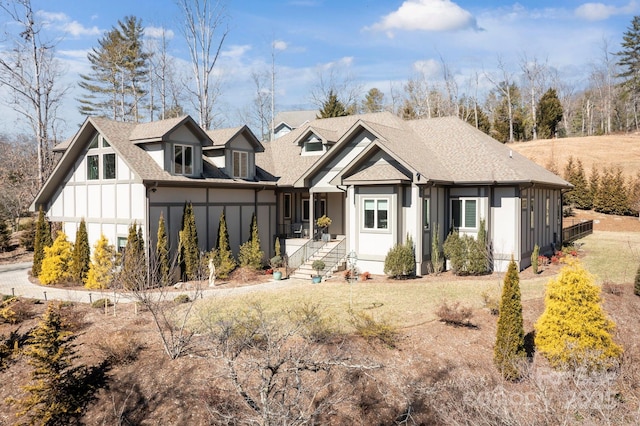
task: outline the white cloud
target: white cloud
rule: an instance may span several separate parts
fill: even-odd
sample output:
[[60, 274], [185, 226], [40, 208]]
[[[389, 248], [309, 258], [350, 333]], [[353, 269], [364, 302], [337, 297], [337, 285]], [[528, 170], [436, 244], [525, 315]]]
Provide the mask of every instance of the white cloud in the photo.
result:
[[275, 40], [273, 43], [273, 48], [276, 50], [283, 51], [287, 49], [288, 47], [288, 43], [282, 40]]
[[328, 70], [333, 68], [350, 67], [353, 63], [353, 59], [352, 55], [347, 57], [343, 57], [336, 61], [327, 62], [327, 63], [320, 65], [320, 68], [324, 70]]
[[467, 29], [481, 30], [478, 26], [475, 17], [461, 7], [449, 0], [405, 0], [397, 10], [385, 16], [378, 22], [366, 29], [378, 31], [386, 31], [389, 37], [393, 37], [393, 30], [418, 31], [447, 31]]
[[41, 17], [45, 23], [51, 23], [57, 21], [67, 21], [70, 19], [69, 18], [65, 13], [61, 12], [49, 12], [41, 10], [37, 12], [37, 15]]
[[251, 45], [233, 45], [227, 50], [222, 52], [220, 56], [231, 58], [238, 58], [242, 57], [245, 53], [251, 49]]
[[164, 36], [165, 40], [170, 40], [174, 38], [175, 34], [173, 30], [164, 28], [163, 27], [147, 26], [144, 31], [144, 34], [146, 37], [160, 39]]
[[74, 20], [74, 21], [63, 24], [59, 28], [65, 32], [75, 37], [81, 36], [94, 35], [99, 35], [103, 32], [96, 26], [86, 27]]
[[429, 77], [433, 78], [437, 76], [439, 77], [441, 73], [442, 66], [440, 62], [436, 60], [432, 59], [426, 60], [420, 60], [413, 63], [413, 67], [414, 71]]
[[630, 1], [627, 5], [620, 7], [610, 5], [606, 5], [602, 3], [585, 3], [576, 8], [575, 11], [576, 16], [591, 21], [596, 21], [605, 20], [613, 16], [623, 14], [633, 14], [637, 8], [637, 4], [636, 1]]
[[102, 31], [97, 26], [87, 27], [72, 19], [66, 14], [62, 12], [49, 12], [41, 10], [36, 13], [42, 18], [45, 25], [50, 26], [58, 30], [62, 31], [75, 37], [91, 35], [99, 35]]

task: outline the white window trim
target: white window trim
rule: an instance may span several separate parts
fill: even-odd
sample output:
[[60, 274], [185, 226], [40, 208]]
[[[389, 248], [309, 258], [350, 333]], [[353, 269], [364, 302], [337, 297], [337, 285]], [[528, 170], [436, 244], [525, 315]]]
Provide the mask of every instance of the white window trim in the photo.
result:
[[[99, 133], [91, 139], [92, 143], [95, 139], [97, 147], [89, 148], [85, 158], [86, 164], [85, 170], [86, 174], [85, 179], [90, 182], [107, 181], [112, 181], [117, 179], [117, 170], [118, 156], [104, 137]], [[104, 178], [105, 168], [105, 156], [109, 154], [114, 154], [114, 178]], [[93, 179], [89, 179], [89, 165], [88, 158], [94, 156], [98, 158], [97, 178]]]
[[[361, 232], [378, 233], [391, 233], [391, 226], [392, 222], [391, 218], [392, 208], [392, 201], [390, 197], [375, 197], [367, 196], [361, 198], [361, 208], [362, 206], [361, 216], [362, 220], [361, 225]], [[387, 201], [387, 224], [386, 228], [378, 228], [378, 201]], [[365, 205], [367, 201], [374, 201], [374, 223], [374, 227], [370, 228], [366, 227], [365, 224], [366, 219], [365, 216], [366, 212]]]
[[[244, 179], [248, 178], [249, 174], [249, 154], [247, 151], [243, 151], [233, 150], [231, 154], [231, 163], [232, 177]], [[239, 157], [239, 170], [235, 170], [235, 159], [236, 153]], [[244, 164], [245, 174], [242, 173], [243, 165]]]
[[[454, 229], [469, 230], [475, 230], [479, 229], [480, 216], [479, 212], [480, 208], [480, 202], [479, 198], [475, 197], [454, 197], [450, 199], [450, 220], [451, 225]], [[465, 226], [466, 222], [466, 203], [469, 201], [475, 201], [476, 206], [475, 215], [475, 224], [473, 227], [469, 227]], [[461, 217], [460, 226], [456, 228], [454, 225], [453, 214], [453, 201], [461, 201]]]
[[[195, 169], [195, 147], [191, 145], [183, 144], [174, 144], [173, 148], [172, 157], [172, 166], [174, 175], [183, 176], [193, 176]], [[181, 148], [182, 152], [182, 166], [183, 172], [179, 174], [176, 170], [176, 148]], [[185, 171], [186, 165], [185, 161], [186, 157], [185, 152], [186, 154], [186, 148], [191, 148], [191, 173], [186, 173]]]

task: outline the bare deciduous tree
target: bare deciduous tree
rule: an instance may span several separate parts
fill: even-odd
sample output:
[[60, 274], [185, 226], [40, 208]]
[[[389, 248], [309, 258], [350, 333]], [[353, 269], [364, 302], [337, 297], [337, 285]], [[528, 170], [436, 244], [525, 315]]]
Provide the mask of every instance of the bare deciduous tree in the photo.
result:
[[310, 96], [312, 104], [316, 104], [320, 110], [332, 92], [345, 107], [348, 113], [352, 114], [356, 113], [358, 107], [358, 103], [362, 93], [363, 87], [361, 83], [357, 81], [356, 77], [347, 69], [348, 61], [342, 61], [329, 64], [317, 71], [318, 81], [316, 85], [312, 90]]
[[489, 73], [485, 72], [485, 76], [506, 99], [508, 119], [509, 123], [509, 142], [514, 142], [514, 116], [511, 90], [513, 83], [513, 74], [508, 70], [506, 65], [501, 57], [498, 57], [498, 68], [502, 74], [499, 78]]
[[198, 124], [205, 130], [209, 130], [214, 123], [214, 113], [213, 109], [220, 90], [219, 80], [215, 80], [214, 70], [218, 61], [224, 42], [229, 32], [225, 8], [221, 0], [176, 0], [182, 12], [184, 21], [182, 31], [188, 46], [195, 87], [186, 86], [193, 97], [192, 101], [198, 115]]
[[37, 192], [39, 187], [38, 175], [33, 166], [37, 158], [36, 146], [28, 137], [15, 136], [11, 141], [5, 136], [0, 136], [0, 149], [2, 153], [0, 160], [0, 206], [11, 219], [15, 230], [22, 215], [27, 211]]
[[59, 83], [63, 70], [54, 56], [56, 42], [43, 39], [42, 29], [43, 25], [34, 12], [30, 0], [15, 0], [0, 3], [0, 7], [7, 21], [12, 21], [19, 29], [17, 33], [5, 33], [5, 37], [11, 46], [11, 50], [0, 55], [0, 84], [9, 88], [9, 98], [4, 101], [26, 119], [33, 131], [37, 144], [38, 183], [42, 185], [52, 168], [53, 162], [51, 151], [56, 142], [56, 111], [61, 103], [66, 90], [59, 87]]

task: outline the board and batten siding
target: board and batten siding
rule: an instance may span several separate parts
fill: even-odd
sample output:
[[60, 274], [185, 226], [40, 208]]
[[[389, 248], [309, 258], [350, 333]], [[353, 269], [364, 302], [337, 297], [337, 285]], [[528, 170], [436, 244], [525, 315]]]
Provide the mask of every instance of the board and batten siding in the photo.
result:
[[562, 233], [562, 219], [561, 190], [537, 187], [520, 189], [521, 250], [522, 256], [520, 268], [525, 268], [531, 265], [530, 257], [536, 244], [540, 247], [540, 255], [551, 255], [555, 249], [559, 249]]
[[517, 188], [513, 187], [495, 187], [493, 189], [489, 229], [489, 237], [492, 249], [493, 265], [495, 271], [506, 271], [512, 256], [517, 263], [521, 263], [521, 255], [519, 245], [518, 236], [520, 232], [520, 222], [518, 218], [519, 201]]

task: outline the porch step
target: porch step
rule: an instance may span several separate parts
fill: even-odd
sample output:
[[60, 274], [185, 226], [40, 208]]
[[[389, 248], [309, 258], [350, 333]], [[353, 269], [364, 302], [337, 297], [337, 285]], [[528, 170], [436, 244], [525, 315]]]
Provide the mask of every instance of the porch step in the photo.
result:
[[[293, 278], [310, 280], [318, 273], [312, 267], [313, 262], [316, 260], [322, 260], [339, 244], [341, 239], [328, 242], [321, 248], [308, 260], [297, 269], [290, 275]], [[341, 262], [334, 266], [331, 271], [323, 271], [322, 274], [331, 273], [343, 267], [345, 262]]]

